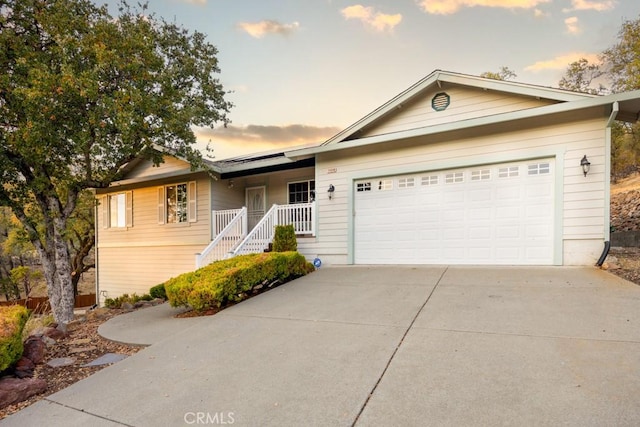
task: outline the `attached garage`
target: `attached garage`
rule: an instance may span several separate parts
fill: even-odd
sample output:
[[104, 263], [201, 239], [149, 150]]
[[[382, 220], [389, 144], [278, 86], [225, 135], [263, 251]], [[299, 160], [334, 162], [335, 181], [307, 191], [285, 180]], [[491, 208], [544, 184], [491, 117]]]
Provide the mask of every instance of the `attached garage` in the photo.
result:
[[554, 260], [554, 182], [555, 164], [552, 158], [439, 171], [433, 171], [415, 174], [358, 180], [354, 182], [354, 263], [359, 264], [479, 264], [552, 265]]

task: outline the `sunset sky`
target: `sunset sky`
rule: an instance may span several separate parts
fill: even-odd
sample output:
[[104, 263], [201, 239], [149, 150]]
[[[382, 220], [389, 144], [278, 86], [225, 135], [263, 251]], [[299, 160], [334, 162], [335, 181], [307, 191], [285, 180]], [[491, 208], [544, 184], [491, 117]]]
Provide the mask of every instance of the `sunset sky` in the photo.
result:
[[220, 79], [235, 106], [230, 115], [232, 122], [226, 129], [196, 129], [199, 141], [213, 146], [216, 159], [322, 141], [348, 126], [436, 69], [475, 75], [507, 66], [517, 74], [515, 81], [556, 87], [568, 64], [582, 57], [597, 61], [597, 54], [614, 44], [622, 22], [640, 17], [639, 0], [433, 0], [149, 0], [149, 11], [187, 28], [205, 33], [219, 51]]

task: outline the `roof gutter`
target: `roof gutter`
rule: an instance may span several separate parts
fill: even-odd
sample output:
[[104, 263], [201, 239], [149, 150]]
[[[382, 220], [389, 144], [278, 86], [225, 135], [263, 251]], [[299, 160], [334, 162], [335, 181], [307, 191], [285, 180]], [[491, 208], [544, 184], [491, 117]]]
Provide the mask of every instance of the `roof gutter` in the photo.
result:
[[[605, 179], [610, 176], [611, 152], [611, 127], [616, 119], [620, 109], [619, 102], [615, 100], [612, 104], [612, 110], [606, 124], [605, 155]], [[595, 266], [601, 267], [603, 264], [609, 252], [611, 246], [610, 237], [610, 189], [605, 191], [605, 204], [604, 213], [605, 217], [604, 226], [604, 234], [605, 238], [603, 251]]]

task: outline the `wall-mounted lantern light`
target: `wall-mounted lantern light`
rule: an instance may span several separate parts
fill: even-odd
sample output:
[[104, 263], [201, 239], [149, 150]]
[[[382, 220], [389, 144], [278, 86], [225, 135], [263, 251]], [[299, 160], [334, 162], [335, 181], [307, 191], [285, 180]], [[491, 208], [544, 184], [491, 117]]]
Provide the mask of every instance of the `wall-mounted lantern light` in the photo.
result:
[[331, 183], [328, 189], [328, 193], [330, 201], [331, 200], [335, 191], [335, 188]]
[[580, 164], [585, 177], [587, 176], [587, 175], [590, 170], [590, 166], [591, 164], [588, 160], [586, 155], [585, 154], [581, 160]]

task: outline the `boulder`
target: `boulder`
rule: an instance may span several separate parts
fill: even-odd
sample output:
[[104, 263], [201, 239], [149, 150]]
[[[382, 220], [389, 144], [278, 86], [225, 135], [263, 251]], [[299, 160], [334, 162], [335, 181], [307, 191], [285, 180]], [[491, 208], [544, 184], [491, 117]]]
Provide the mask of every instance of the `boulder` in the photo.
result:
[[25, 357], [32, 361], [35, 364], [39, 364], [43, 362], [45, 354], [46, 349], [46, 345], [42, 338], [34, 336], [30, 336], [24, 344], [23, 357]]
[[23, 356], [17, 363], [14, 368], [14, 374], [19, 378], [29, 378], [33, 377], [34, 370], [36, 365], [29, 359]]
[[55, 327], [48, 327], [44, 329], [43, 335], [56, 341], [61, 339], [65, 337], [67, 335], [63, 331]]
[[46, 390], [47, 386], [46, 382], [41, 379], [21, 379], [8, 377], [0, 380], [0, 408], [3, 408], [9, 405], [23, 401], [34, 395], [41, 393]]

